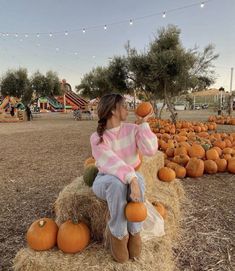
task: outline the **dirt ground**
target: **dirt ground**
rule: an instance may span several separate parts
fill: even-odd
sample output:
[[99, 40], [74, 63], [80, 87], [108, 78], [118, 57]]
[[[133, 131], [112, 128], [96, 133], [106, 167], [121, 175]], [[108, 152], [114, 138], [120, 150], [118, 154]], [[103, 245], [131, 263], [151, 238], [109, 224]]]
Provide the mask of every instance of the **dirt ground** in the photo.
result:
[[[19, 249], [25, 245], [25, 232], [33, 220], [46, 216], [53, 217], [53, 203], [64, 186], [71, 182], [76, 177], [82, 175], [83, 169], [83, 161], [91, 154], [89, 142], [89, 137], [96, 127], [96, 121], [74, 121], [70, 114], [61, 114], [42, 114], [30, 122], [11, 124], [0, 124], [0, 210], [0, 270], [11, 270], [12, 260]], [[174, 252], [179, 270], [234, 270], [234, 258], [235, 230], [234, 217], [235, 203], [234, 199], [235, 191], [235, 175], [227, 174], [219, 174], [208, 176], [195, 180], [187, 178], [183, 181], [188, 199], [184, 205], [185, 218], [182, 222], [182, 236], [175, 248]], [[179, 118], [198, 120], [205, 120], [210, 113], [205, 111], [189, 112], [179, 112]], [[223, 131], [235, 131], [233, 126], [222, 126]], [[133, 115], [128, 119], [133, 120]]]

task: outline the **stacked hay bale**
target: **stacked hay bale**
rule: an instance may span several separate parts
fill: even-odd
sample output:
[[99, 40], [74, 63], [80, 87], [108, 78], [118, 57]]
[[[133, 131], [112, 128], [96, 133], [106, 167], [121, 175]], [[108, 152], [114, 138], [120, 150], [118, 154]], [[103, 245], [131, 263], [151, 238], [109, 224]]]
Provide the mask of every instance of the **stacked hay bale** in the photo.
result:
[[146, 198], [150, 201], [160, 201], [166, 206], [168, 214], [165, 220], [165, 236], [161, 237], [157, 237], [143, 244], [143, 250], [140, 259], [135, 261], [131, 260], [124, 264], [120, 264], [113, 261], [112, 257], [105, 247], [104, 244], [106, 234], [106, 225], [109, 213], [106, 202], [98, 199], [93, 193], [91, 189], [84, 184], [82, 176], [77, 178], [60, 193], [58, 198], [55, 203], [56, 221], [59, 225], [68, 219], [79, 214], [81, 218], [89, 225], [92, 233], [93, 242], [82, 253], [72, 254], [65, 254], [55, 248], [49, 251], [37, 252], [27, 248], [22, 249], [18, 252], [14, 261], [14, 271], [34, 271], [59, 270], [63, 271], [72, 270], [124, 270], [128, 271], [135, 270], [148, 270], [173, 271], [175, 267], [172, 255], [172, 249], [173, 243], [177, 235], [178, 222], [180, 218], [180, 203], [183, 197], [183, 189], [181, 183], [177, 180], [170, 183], [164, 183], [157, 180], [156, 174], [159, 168], [163, 167], [164, 161], [163, 154], [159, 152], [153, 157], [144, 157], [141, 168], [139, 170], [144, 176], [146, 183]]

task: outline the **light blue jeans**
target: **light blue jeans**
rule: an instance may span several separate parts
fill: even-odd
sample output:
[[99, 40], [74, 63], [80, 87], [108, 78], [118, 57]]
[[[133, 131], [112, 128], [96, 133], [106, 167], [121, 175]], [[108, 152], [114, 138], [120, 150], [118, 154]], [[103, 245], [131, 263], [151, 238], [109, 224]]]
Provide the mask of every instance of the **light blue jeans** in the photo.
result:
[[[102, 199], [107, 201], [108, 206], [110, 214], [110, 220], [108, 221], [108, 225], [112, 235], [119, 239], [121, 239], [129, 233], [133, 235], [141, 231], [142, 226], [142, 222], [135, 223], [127, 221], [124, 213], [125, 207], [127, 203], [127, 199], [129, 199], [130, 190], [129, 185], [124, 184], [120, 179], [112, 175], [102, 174], [103, 173], [98, 173], [97, 177], [96, 177], [92, 187], [93, 191], [96, 195], [98, 197]], [[144, 193], [145, 189], [144, 180], [141, 174], [137, 172], [136, 173], [141, 193], [141, 197], [140, 201], [144, 202]]]

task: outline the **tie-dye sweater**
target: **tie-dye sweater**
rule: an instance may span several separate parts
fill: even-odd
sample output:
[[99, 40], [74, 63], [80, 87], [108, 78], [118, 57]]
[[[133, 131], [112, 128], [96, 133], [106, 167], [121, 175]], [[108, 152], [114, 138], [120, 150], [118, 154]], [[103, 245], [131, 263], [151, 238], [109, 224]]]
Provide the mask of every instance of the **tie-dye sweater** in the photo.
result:
[[98, 144], [100, 138], [96, 132], [91, 135], [90, 141], [92, 150], [92, 154], [96, 161], [96, 165], [98, 168], [100, 173], [103, 173], [116, 176], [124, 183], [130, 183], [131, 179], [136, 176], [135, 172], [135, 168], [139, 165], [140, 161], [139, 152], [143, 155], [149, 156], [153, 156], [156, 152], [158, 148], [158, 141], [156, 136], [151, 130], [148, 123], [146, 122], [139, 125], [128, 123], [123, 123], [118, 127], [110, 129], [106, 129], [103, 135], [103, 142]]

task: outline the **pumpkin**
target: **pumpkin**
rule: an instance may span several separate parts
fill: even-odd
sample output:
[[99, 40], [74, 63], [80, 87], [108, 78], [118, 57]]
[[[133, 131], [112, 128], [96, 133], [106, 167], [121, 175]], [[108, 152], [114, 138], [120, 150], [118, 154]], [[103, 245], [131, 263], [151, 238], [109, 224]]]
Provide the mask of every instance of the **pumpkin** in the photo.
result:
[[215, 149], [218, 153], [220, 157], [222, 154], [222, 150], [218, 147], [214, 147], [211, 149]]
[[174, 157], [173, 160], [174, 162], [180, 165], [185, 166], [188, 162], [190, 158], [188, 155], [178, 155]]
[[179, 155], [187, 155], [187, 151], [186, 147], [182, 146], [183, 147], [178, 147], [174, 149], [174, 156]]
[[161, 215], [163, 219], [165, 219], [167, 214], [166, 208], [164, 206], [161, 202], [157, 202], [155, 201], [153, 202], [152, 203], [152, 204], [156, 209], [160, 215]]
[[225, 159], [219, 159], [215, 160], [216, 163], [218, 168], [218, 172], [225, 172], [227, 167], [227, 160]]
[[49, 218], [42, 218], [33, 222], [29, 228], [26, 235], [27, 242], [29, 246], [30, 247], [35, 250], [40, 251], [46, 250], [50, 249], [56, 245], [56, 240], [57, 236], [58, 228], [57, 224], [51, 219]]
[[136, 114], [141, 117], [145, 117], [146, 116], [152, 111], [153, 111], [153, 109], [151, 103], [147, 102], [143, 102], [137, 106], [136, 110]]
[[144, 203], [142, 202], [128, 202], [125, 208], [125, 213], [126, 219], [130, 222], [141, 222], [145, 220], [147, 216], [147, 209]]
[[209, 174], [213, 174], [217, 173], [218, 169], [216, 162], [212, 160], [207, 160], [205, 161], [204, 162], [204, 171]]
[[192, 177], [199, 177], [203, 176], [204, 168], [204, 162], [202, 160], [195, 157], [194, 158], [190, 158], [189, 162], [187, 163], [186, 170], [187, 176]]
[[57, 242], [58, 248], [62, 251], [66, 253], [76, 253], [81, 251], [89, 244], [90, 240], [90, 231], [88, 227], [85, 223], [68, 220], [68, 221], [64, 222], [59, 228], [59, 230], [57, 236]]
[[185, 168], [181, 166], [177, 166], [175, 169], [176, 177], [179, 178], [184, 178], [186, 175], [186, 169]]
[[86, 159], [84, 163], [84, 169], [88, 166], [92, 164], [92, 165], [95, 164], [96, 160], [92, 157], [90, 157]]
[[99, 170], [98, 169], [95, 165], [91, 164], [92, 165], [87, 166], [84, 171], [83, 178], [84, 181], [86, 185], [89, 185], [87, 186], [92, 187], [94, 181], [97, 175]]
[[193, 144], [189, 149], [188, 151], [188, 155], [192, 158], [194, 157], [196, 158], [200, 158], [200, 159], [205, 157], [205, 151], [203, 147], [201, 145], [197, 144]]
[[173, 169], [172, 169], [168, 167], [165, 167], [161, 168], [158, 172], [158, 178], [162, 181], [169, 182], [173, 181], [176, 177], [176, 175]]
[[230, 173], [234, 173], [235, 175], [235, 159], [230, 159], [228, 162], [228, 170]]
[[167, 157], [174, 157], [174, 148], [167, 148], [165, 154], [166, 152]]
[[219, 159], [219, 155], [217, 150], [212, 148], [212, 149], [206, 151], [206, 158], [209, 160], [215, 160]]

